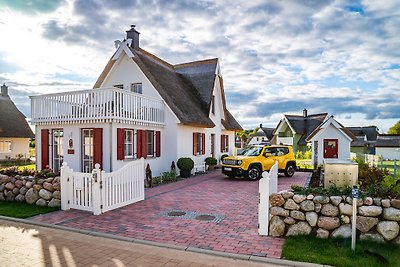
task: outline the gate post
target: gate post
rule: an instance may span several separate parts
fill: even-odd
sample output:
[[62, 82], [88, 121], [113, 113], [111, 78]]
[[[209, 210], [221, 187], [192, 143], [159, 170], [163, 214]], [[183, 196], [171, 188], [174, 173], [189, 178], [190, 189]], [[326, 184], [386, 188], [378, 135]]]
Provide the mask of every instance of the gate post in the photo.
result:
[[101, 175], [100, 164], [96, 163], [94, 168], [92, 172], [92, 195], [93, 203], [92, 201], [93, 209], [93, 214], [96, 215], [100, 215], [102, 212], [101, 193], [100, 191], [101, 189], [101, 179], [102, 179]]
[[71, 170], [68, 166], [66, 162], [63, 162], [62, 164], [60, 176], [61, 197], [61, 209], [64, 210], [69, 210], [70, 208], [70, 196], [69, 191], [70, 193], [70, 187], [72, 186], [72, 182], [70, 179], [72, 178], [70, 174]]

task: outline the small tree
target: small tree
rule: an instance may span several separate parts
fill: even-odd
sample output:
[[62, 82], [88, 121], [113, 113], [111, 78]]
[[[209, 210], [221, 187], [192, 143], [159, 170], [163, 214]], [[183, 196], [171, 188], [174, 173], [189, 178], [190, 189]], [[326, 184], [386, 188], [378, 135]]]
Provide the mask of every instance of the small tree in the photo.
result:
[[400, 134], [400, 119], [398, 122], [389, 129], [388, 134]]

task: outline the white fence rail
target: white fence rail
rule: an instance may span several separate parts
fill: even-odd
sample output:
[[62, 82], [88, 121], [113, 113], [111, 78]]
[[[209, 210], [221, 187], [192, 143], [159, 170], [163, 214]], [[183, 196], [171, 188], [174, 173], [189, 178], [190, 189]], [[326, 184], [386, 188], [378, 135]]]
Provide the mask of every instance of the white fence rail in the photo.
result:
[[92, 173], [85, 173], [75, 172], [64, 163], [61, 169], [61, 206], [62, 210], [76, 209], [90, 211], [97, 215], [144, 199], [144, 189], [145, 169], [144, 160], [142, 157], [140, 160], [134, 161], [126, 165], [120, 169], [114, 172], [106, 173], [100, 170], [100, 165], [96, 164], [95, 168]]
[[165, 123], [165, 109], [163, 101], [143, 96], [139, 94], [116, 88], [103, 88], [99, 89], [95, 89], [43, 95], [35, 96], [31, 96], [31, 108], [32, 124], [39, 124], [74, 123], [83, 123], [88, 122], [92, 123], [101, 122], [116, 122], [136, 124], [160, 125]]

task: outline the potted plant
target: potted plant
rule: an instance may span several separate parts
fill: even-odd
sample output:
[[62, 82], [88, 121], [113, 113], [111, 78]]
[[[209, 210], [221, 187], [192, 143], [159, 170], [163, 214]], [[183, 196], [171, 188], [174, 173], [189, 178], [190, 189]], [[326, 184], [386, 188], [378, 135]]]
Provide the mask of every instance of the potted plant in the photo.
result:
[[179, 158], [177, 162], [177, 165], [180, 170], [180, 177], [182, 178], [186, 178], [190, 177], [191, 173], [191, 171], [194, 167], [194, 162], [191, 158], [185, 157], [181, 157], [183, 158]]
[[208, 170], [214, 170], [214, 166], [217, 165], [217, 159], [213, 157], [207, 157], [205, 160], [206, 165], [208, 165]]

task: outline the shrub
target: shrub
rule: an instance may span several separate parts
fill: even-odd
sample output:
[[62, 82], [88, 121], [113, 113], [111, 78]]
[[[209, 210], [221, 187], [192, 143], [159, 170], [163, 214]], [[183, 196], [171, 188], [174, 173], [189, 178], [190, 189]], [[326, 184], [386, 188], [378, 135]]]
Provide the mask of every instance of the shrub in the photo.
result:
[[298, 159], [304, 159], [304, 155], [302, 151], [297, 151], [295, 155], [295, 158]]
[[217, 159], [213, 157], [208, 157], [205, 159], [205, 163], [210, 166], [214, 166], [217, 165]]
[[175, 181], [176, 179], [176, 173], [174, 172], [163, 172], [162, 179], [162, 181], [166, 182]]
[[381, 183], [381, 189], [388, 195], [396, 196], [400, 196], [400, 174], [399, 174], [395, 177], [390, 175], [386, 175], [383, 179]]
[[55, 177], [58, 175], [52, 170], [48, 168], [49, 169], [44, 169], [38, 172], [37, 171], [36, 178], [44, 178]]
[[304, 159], [311, 159], [312, 157], [312, 152], [313, 151], [309, 150], [305, 152], [304, 155]]
[[179, 158], [177, 162], [177, 165], [180, 170], [187, 171], [191, 171], [194, 167], [194, 162], [191, 158], [185, 157], [181, 157], [183, 158]]

